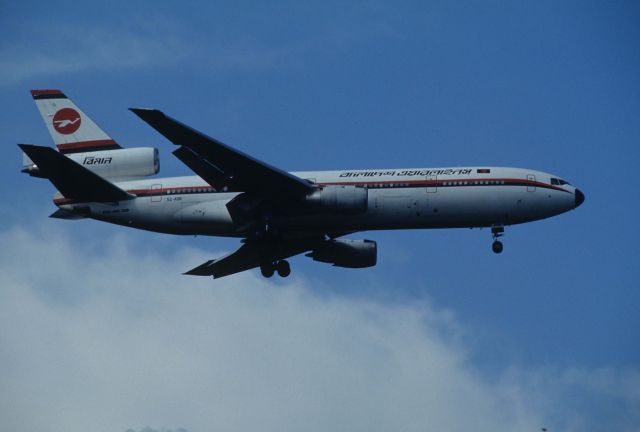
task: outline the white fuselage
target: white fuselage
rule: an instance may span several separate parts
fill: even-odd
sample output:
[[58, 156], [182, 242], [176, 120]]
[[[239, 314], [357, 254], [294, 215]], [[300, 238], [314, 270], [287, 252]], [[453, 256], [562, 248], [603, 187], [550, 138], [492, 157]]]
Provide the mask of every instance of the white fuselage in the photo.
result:
[[[546, 173], [527, 169], [486, 167], [444, 168], [297, 172], [291, 173], [320, 186], [341, 185], [353, 185], [366, 188], [368, 193], [366, 210], [356, 214], [340, 214], [318, 211], [274, 215], [272, 222], [274, 227], [283, 226], [289, 231], [314, 232], [350, 232], [383, 229], [479, 227], [516, 224], [550, 217], [576, 208], [576, 188], [563, 181], [559, 183], [557, 177]], [[67, 210], [82, 209], [87, 216], [102, 221], [148, 230], [167, 233], [242, 237], [247, 234], [232, 219], [226, 204], [239, 193], [216, 191], [198, 176], [188, 176], [116, 182], [119, 187], [133, 194], [136, 198], [115, 203], [79, 203], [57, 196], [53, 201], [61, 208]]]

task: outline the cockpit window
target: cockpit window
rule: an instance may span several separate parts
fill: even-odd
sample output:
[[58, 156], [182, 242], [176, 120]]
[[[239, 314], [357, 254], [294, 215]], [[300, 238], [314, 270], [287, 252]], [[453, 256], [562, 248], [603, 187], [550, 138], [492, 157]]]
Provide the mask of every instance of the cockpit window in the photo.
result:
[[570, 183], [562, 179], [555, 178], [551, 178], [550, 180], [552, 185], [570, 185]]

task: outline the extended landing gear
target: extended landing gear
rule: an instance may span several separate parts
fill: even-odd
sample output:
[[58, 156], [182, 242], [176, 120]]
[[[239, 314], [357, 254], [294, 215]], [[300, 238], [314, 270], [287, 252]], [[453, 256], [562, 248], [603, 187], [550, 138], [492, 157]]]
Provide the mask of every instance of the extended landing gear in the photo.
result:
[[275, 267], [271, 264], [264, 264], [260, 266], [261, 273], [263, 277], [268, 278], [272, 277], [275, 271]]
[[285, 260], [280, 260], [276, 265], [276, 270], [279, 276], [282, 277], [286, 277], [290, 275], [291, 271], [290, 264]]
[[491, 230], [493, 240], [492, 247], [492, 251], [497, 254], [500, 254], [503, 250], [503, 243], [498, 239], [504, 235], [504, 227], [500, 225], [492, 226]]
[[290, 264], [285, 260], [281, 260], [273, 263], [264, 264], [260, 266], [261, 273], [264, 277], [269, 278], [273, 276], [276, 271], [280, 277], [286, 277], [290, 275], [291, 271]]

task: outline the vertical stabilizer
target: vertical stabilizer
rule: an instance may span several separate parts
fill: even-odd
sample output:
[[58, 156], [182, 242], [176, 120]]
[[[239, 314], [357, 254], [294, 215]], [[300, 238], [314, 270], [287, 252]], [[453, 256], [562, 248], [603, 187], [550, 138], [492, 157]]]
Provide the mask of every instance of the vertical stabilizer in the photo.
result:
[[92, 151], [118, 149], [122, 147], [108, 135], [67, 97], [62, 91], [52, 89], [48, 90], [31, 90], [31, 93], [56, 146], [61, 153], [74, 153]]

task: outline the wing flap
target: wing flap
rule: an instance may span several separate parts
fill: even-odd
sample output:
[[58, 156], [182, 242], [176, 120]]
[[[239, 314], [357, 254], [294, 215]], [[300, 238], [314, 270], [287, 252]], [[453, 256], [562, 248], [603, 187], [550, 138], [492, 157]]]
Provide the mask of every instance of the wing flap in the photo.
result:
[[183, 274], [187, 275], [210, 276], [218, 278], [230, 275], [257, 267], [261, 264], [262, 260], [260, 255], [256, 249], [250, 245], [244, 244], [236, 251], [215, 260], [208, 261], [199, 266]]
[[173, 151], [173, 154], [193, 171], [210, 185], [217, 190], [222, 190], [225, 185], [224, 171], [212, 164], [208, 161], [197, 154], [192, 150], [185, 146], [180, 146], [177, 150]]
[[184, 273], [185, 275], [212, 276], [215, 278], [219, 278], [255, 268], [264, 263], [270, 263], [297, 255], [312, 249], [321, 241], [321, 238], [313, 238], [295, 239], [280, 241], [256, 241], [246, 242], [237, 250], [215, 260], [210, 260]]

